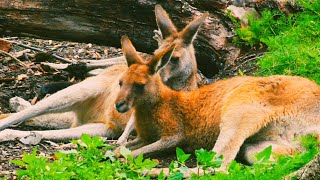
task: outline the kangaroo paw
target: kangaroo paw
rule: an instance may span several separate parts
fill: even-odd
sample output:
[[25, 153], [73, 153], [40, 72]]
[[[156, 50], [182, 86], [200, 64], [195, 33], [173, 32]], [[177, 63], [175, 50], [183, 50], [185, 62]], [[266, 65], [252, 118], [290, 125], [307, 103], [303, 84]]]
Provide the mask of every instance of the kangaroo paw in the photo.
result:
[[13, 111], [18, 112], [23, 110], [32, 105], [27, 101], [19, 97], [14, 97], [10, 99], [9, 102], [10, 109]]
[[24, 144], [28, 144], [35, 145], [39, 143], [40, 143], [40, 142], [42, 139], [42, 135], [38, 133], [34, 132], [30, 132], [28, 135], [21, 138], [18, 140]]

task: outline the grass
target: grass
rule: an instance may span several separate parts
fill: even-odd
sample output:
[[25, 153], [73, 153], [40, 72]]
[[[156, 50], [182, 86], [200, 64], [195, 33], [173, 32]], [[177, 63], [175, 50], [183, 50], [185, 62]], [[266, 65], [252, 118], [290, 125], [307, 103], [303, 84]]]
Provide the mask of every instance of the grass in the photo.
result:
[[236, 31], [237, 36], [234, 40], [235, 43], [248, 46], [255, 47], [262, 45], [266, 46], [268, 50], [263, 57], [259, 58], [257, 63], [259, 68], [257, 75], [265, 76], [277, 74], [296, 75], [309, 78], [320, 84], [320, 14], [320, 1], [301, 0], [297, 0], [298, 5], [300, 6], [301, 12], [291, 14], [287, 15], [279, 11], [263, 11], [261, 14], [261, 18], [255, 20], [253, 17], [249, 17], [249, 27], [237, 28]]

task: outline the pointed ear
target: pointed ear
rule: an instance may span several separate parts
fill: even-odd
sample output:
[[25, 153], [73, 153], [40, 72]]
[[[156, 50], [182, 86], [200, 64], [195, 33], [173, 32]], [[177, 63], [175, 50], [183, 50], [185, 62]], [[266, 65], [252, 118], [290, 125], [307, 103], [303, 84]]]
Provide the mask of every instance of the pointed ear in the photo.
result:
[[128, 66], [131, 66], [133, 64], [143, 64], [142, 58], [140, 57], [135, 48], [132, 44], [129, 38], [125, 35], [121, 37], [122, 50], [128, 64]]
[[180, 38], [182, 39], [184, 44], [187, 45], [191, 44], [193, 41], [197, 33], [197, 32], [201, 25], [204, 21], [208, 15], [208, 13], [205, 13], [205, 14], [189, 23], [181, 32], [180, 34]]
[[156, 73], [168, 63], [171, 58], [173, 53], [175, 49], [175, 45], [171, 45], [171, 46], [163, 50], [156, 54], [148, 61], [148, 65], [150, 69], [151, 74], [155, 74]]
[[161, 31], [162, 37], [164, 39], [173, 34], [177, 33], [177, 31], [171, 20], [166, 12], [162, 7], [161, 5], [156, 5], [155, 8], [155, 13], [157, 25], [160, 31]]

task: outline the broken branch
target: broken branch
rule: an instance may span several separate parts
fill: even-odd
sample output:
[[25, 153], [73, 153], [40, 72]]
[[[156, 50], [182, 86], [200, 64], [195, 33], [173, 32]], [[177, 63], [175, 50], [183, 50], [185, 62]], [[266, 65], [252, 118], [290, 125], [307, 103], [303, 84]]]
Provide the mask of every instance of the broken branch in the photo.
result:
[[4, 51], [0, 50], [0, 53], [8, 56], [15, 60], [21, 65], [26, 67], [29, 68], [29, 66], [18, 59], [9, 53], [8, 53]]
[[[120, 57], [111, 58], [103, 60], [83, 60], [78, 62], [83, 63], [84, 63], [87, 70], [90, 70], [99, 68], [103, 68], [117, 64], [126, 64], [126, 62], [124, 56], [120, 56]], [[41, 65], [47, 66], [53, 69], [62, 70], [64, 70], [68, 68], [69, 66], [75, 64], [59, 64], [43, 62], [42, 61]]]
[[[33, 50], [35, 51], [47, 53], [48, 52], [39, 48], [32, 47], [27, 45], [15, 42], [10, 42], [18, 46]], [[69, 60], [59, 56], [55, 54], [52, 54], [52, 56], [59, 60], [69, 63], [73, 63], [74, 62], [73, 60]]]

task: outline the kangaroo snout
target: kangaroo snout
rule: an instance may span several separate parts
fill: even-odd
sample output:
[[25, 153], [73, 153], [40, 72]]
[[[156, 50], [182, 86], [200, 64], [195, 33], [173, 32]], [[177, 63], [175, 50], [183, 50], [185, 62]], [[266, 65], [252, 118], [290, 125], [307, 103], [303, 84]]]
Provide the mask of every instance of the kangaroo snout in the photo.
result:
[[120, 101], [115, 103], [115, 107], [118, 112], [123, 113], [127, 112], [130, 108], [129, 107], [127, 103], [127, 101], [123, 100]]

